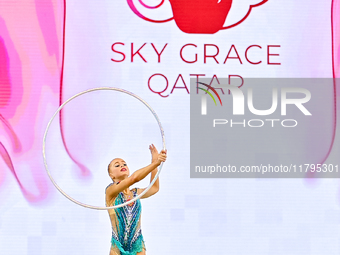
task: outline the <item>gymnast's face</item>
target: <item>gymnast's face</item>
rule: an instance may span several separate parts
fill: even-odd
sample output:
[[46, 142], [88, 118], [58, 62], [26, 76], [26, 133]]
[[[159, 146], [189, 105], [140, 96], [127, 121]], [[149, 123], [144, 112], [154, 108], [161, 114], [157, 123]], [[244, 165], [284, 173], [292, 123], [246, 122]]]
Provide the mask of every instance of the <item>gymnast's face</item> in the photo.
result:
[[117, 158], [115, 158], [115, 159], [111, 161], [109, 169], [109, 174], [112, 179], [123, 179], [129, 176], [129, 169], [126, 163], [123, 159]]

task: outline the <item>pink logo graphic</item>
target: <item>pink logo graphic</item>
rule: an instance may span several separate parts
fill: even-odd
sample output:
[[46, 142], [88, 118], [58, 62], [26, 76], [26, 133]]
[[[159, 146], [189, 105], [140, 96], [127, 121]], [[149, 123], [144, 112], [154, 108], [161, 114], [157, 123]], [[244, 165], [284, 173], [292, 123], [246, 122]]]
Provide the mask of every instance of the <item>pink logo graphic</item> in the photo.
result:
[[[245, 21], [250, 14], [253, 8], [260, 6], [267, 2], [269, 0], [250, 0], [241, 2], [230, 0], [169, 0], [172, 9], [173, 17], [161, 20], [151, 19], [142, 14], [142, 8], [147, 9], [158, 9], [164, 5], [165, 1], [163, 0], [157, 6], [151, 6], [147, 5], [141, 0], [137, 3], [139, 8], [136, 5], [133, 0], [127, 0], [127, 2], [132, 11], [139, 17], [147, 21], [157, 23], [162, 23], [170, 21], [174, 19], [179, 29], [185, 33], [208, 34], [213, 34], [221, 30], [228, 29], [236, 26]], [[230, 19], [232, 23], [227, 22]]]

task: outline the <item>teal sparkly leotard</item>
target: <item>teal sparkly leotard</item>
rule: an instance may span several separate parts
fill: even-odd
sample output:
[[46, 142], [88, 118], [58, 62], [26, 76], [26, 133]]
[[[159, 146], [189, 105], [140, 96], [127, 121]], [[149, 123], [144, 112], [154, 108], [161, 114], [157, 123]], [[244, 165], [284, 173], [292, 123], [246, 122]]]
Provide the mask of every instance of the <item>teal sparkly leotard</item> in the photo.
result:
[[[142, 233], [141, 226], [141, 203], [139, 198], [137, 200], [125, 206], [109, 210], [109, 214], [111, 219], [112, 227], [112, 236], [111, 240], [112, 248], [117, 249], [117, 247], [122, 255], [136, 255], [137, 252], [141, 252], [144, 247], [145, 250], [145, 245]], [[121, 191], [114, 200], [112, 204], [116, 205], [124, 203], [127, 201], [124, 195]], [[137, 188], [132, 189], [133, 197], [137, 197]]]

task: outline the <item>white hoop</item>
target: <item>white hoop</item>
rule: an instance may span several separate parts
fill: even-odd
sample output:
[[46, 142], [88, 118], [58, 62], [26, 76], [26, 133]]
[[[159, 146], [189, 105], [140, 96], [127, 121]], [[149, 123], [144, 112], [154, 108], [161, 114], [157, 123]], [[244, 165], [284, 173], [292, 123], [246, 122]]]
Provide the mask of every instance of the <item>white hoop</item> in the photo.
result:
[[157, 179], [161, 171], [163, 165], [163, 161], [158, 168], [158, 172], [157, 173], [150, 184], [142, 193], [130, 200], [122, 204], [117, 205], [109, 207], [104, 207], [94, 206], [82, 203], [78, 201], [71, 197], [62, 190], [57, 184], [54, 180], [49, 171], [46, 158], [45, 147], [47, 134], [49, 130], [51, 124], [55, 117], [62, 109], [66, 104], [77, 97], [90, 92], [101, 90], [111, 90], [125, 93], [136, 98], [140, 101], [151, 111], [155, 118], [159, 126], [161, 133], [163, 145], [163, 149], [166, 150], [165, 142], [165, 138], [163, 129], [157, 115], [153, 109], [142, 99], [138, 96], [128, 91], [119, 88], [109, 87], [102, 87], [98, 88], [95, 88], [84, 91], [77, 94], [73, 96], [64, 102], [53, 115], [48, 124], [43, 138], [43, 156], [45, 168], [49, 177], [54, 185], [58, 190], [62, 194], [71, 201], [77, 204], [87, 208], [99, 210], [107, 210], [122, 207], [131, 203], [135, 201], [144, 195], [151, 187]]

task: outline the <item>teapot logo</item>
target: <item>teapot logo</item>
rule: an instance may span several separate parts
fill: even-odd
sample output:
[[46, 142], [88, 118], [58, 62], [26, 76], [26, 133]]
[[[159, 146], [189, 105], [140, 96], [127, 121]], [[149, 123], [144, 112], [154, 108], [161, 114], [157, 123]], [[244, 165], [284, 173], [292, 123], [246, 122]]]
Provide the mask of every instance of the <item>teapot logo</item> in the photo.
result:
[[247, 19], [254, 7], [260, 6], [269, 1], [267, 0], [242, 0], [244, 1], [236, 0], [169, 0], [172, 11], [172, 16], [165, 19], [155, 19], [149, 18], [144, 14], [142, 14], [143, 10], [160, 9], [158, 8], [164, 7], [165, 0], [161, 0], [159, 4], [155, 6], [151, 6], [144, 3], [145, 0], [126, 0], [131, 10], [139, 17], [146, 21], [156, 23], [162, 23], [174, 20], [179, 29], [185, 33], [204, 34], [213, 34], [221, 30], [229, 29], [238, 25]]

